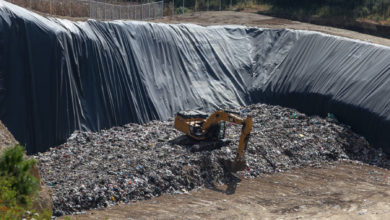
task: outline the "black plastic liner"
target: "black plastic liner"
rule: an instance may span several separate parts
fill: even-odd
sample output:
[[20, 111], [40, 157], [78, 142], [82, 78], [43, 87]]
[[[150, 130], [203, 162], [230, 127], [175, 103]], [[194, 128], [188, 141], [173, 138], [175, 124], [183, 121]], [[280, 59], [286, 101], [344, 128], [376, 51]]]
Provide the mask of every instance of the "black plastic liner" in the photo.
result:
[[75, 129], [95, 131], [131, 122], [142, 123], [156, 119], [164, 120], [185, 109], [199, 109], [210, 111], [219, 108], [228, 108], [260, 102], [264, 102], [297, 108], [303, 112], [313, 114], [333, 113], [342, 121], [349, 124], [379, 147], [390, 153], [390, 134], [390, 104], [390, 48], [322, 34], [315, 32], [251, 28], [240, 26], [223, 26], [203, 27], [195, 25], [173, 25], [125, 21], [101, 22], [94, 21], [78, 22], [52, 18], [48, 19], [12, 4], [0, 1], [0, 118], [18, 140], [27, 147], [29, 153], [44, 151], [50, 147], [63, 143]]

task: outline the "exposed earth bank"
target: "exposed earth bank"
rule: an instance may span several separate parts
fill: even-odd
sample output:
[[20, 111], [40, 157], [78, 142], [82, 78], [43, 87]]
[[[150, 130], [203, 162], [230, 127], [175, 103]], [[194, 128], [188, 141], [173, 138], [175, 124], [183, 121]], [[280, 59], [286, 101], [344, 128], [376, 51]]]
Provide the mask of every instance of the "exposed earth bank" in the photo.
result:
[[388, 46], [390, 46], [390, 39], [383, 38], [370, 35], [348, 30], [326, 26], [312, 24], [296, 21], [268, 16], [247, 12], [223, 11], [220, 12], [216, 11], [211, 11], [209, 12], [204, 12], [190, 13], [171, 17], [167, 16], [156, 20], [152, 20], [152, 22], [173, 23], [192, 23], [204, 26], [217, 25], [238, 25], [255, 26], [265, 28], [284, 28], [300, 30], [305, 30], [316, 31], [328, 34], [360, 40]]

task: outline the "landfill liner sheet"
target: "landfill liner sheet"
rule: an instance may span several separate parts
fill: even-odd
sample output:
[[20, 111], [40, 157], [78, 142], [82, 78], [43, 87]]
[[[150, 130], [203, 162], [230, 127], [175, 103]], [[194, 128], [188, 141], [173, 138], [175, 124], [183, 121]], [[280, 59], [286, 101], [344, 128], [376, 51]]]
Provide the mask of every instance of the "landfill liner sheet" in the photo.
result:
[[27, 146], [28, 153], [34, 153], [62, 143], [76, 130], [88, 130], [95, 131], [132, 122], [143, 123], [152, 120], [165, 120], [181, 110], [192, 109], [210, 111], [220, 108], [229, 108], [261, 102], [293, 107], [305, 113], [322, 115], [333, 113], [340, 121], [352, 126], [354, 130], [365, 136], [372, 143], [390, 153], [390, 48], [313, 32], [282, 29], [265, 29], [241, 26], [217, 26], [203, 27], [191, 24], [176, 25], [131, 21], [115, 21], [105, 22], [90, 20], [83, 22], [75, 22], [63, 19], [47, 18], [1, 0], [0, 8], [0, 118], [20, 143]]

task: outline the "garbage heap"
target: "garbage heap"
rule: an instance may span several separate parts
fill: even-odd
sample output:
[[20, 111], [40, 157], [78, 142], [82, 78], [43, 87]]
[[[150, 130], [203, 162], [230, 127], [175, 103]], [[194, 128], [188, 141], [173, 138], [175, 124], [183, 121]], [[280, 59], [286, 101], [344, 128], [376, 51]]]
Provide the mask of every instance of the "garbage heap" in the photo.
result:
[[[226, 137], [232, 140], [229, 144], [218, 149], [208, 151], [190, 152], [194, 146], [179, 145], [174, 142], [183, 134], [173, 128], [173, 119], [166, 121], [153, 121], [143, 125], [135, 124], [129, 124], [94, 133], [76, 131], [65, 143], [46, 152], [34, 156], [39, 162], [43, 180], [53, 190], [54, 214], [58, 216], [82, 211], [94, 208], [105, 207], [122, 202], [128, 203], [151, 198], [166, 193], [183, 193], [201, 186], [232, 182], [232, 176], [224, 170], [223, 160], [234, 159], [241, 130], [239, 126], [227, 123]], [[365, 138], [353, 133], [350, 127], [339, 123], [334, 115], [329, 114], [327, 118], [321, 118], [317, 116], [307, 116], [292, 109], [261, 104], [256, 104], [231, 110], [240, 112], [245, 117], [249, 115], [253, 117], [254, 124], [247, 150], [245, 154], [247, 165], [246, 169], [237, 174], [247, 178], [257, 177], [264, 173], [282, 172], [292, 168], [311, 166], [321, 167], [325, 162], [340, 160], [355, 160], [383, 167], [390, 168], [390, 163], [386, 154], [380, 149], [372, 148]]]

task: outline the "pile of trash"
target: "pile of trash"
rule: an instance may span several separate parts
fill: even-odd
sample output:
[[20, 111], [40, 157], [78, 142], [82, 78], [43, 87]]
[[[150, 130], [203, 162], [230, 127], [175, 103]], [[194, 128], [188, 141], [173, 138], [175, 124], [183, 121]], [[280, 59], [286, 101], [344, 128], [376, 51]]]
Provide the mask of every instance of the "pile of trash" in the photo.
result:
[[[53, 190], [54, 214], [58, 216], [95, 208], [105, 207], [122, 202], [128, 203], [151, 198], [166, 193], [185, 193], [197, 187], [230, 182], [232, 177], [224, 169], [223, 160], [234, 160], [241, 131], [239, 126], [227, 123], [226, 138], [233, 140], [227, 145], [215, 150], [192, 152], [193, 146], [180, 145], [174, 142], [184, 134], [173, 128], [173, 119], [166, 121], [153, 121], [143, 125], [129, 124], [94, 133], [77, 131], [65, 143], [46, 152], [35, 155], [40, 167], [43, 180]], [[327, 118], [321, 118], [317, 116], [310, 117], [291, 109], [261, 104], [257, 104], [232, 110], [240, 112], [244, 118], [249, 115], [253, 117], [253, 128], [245, 155], [247, 166], [245, 170], [237, 173], [243, 177], [256, 177], [264, 173], [282, 172], [292, 168], [311, 166], [319, 166], [329, 161], [342, 160], [356, 160], [383, 167], [390, 168], [390, 163], [386, 154], [379, 149], [372, 148], [364, 138], [352, 132], [348, 126], [338, 123], [334, 115], [329, 114]]]

